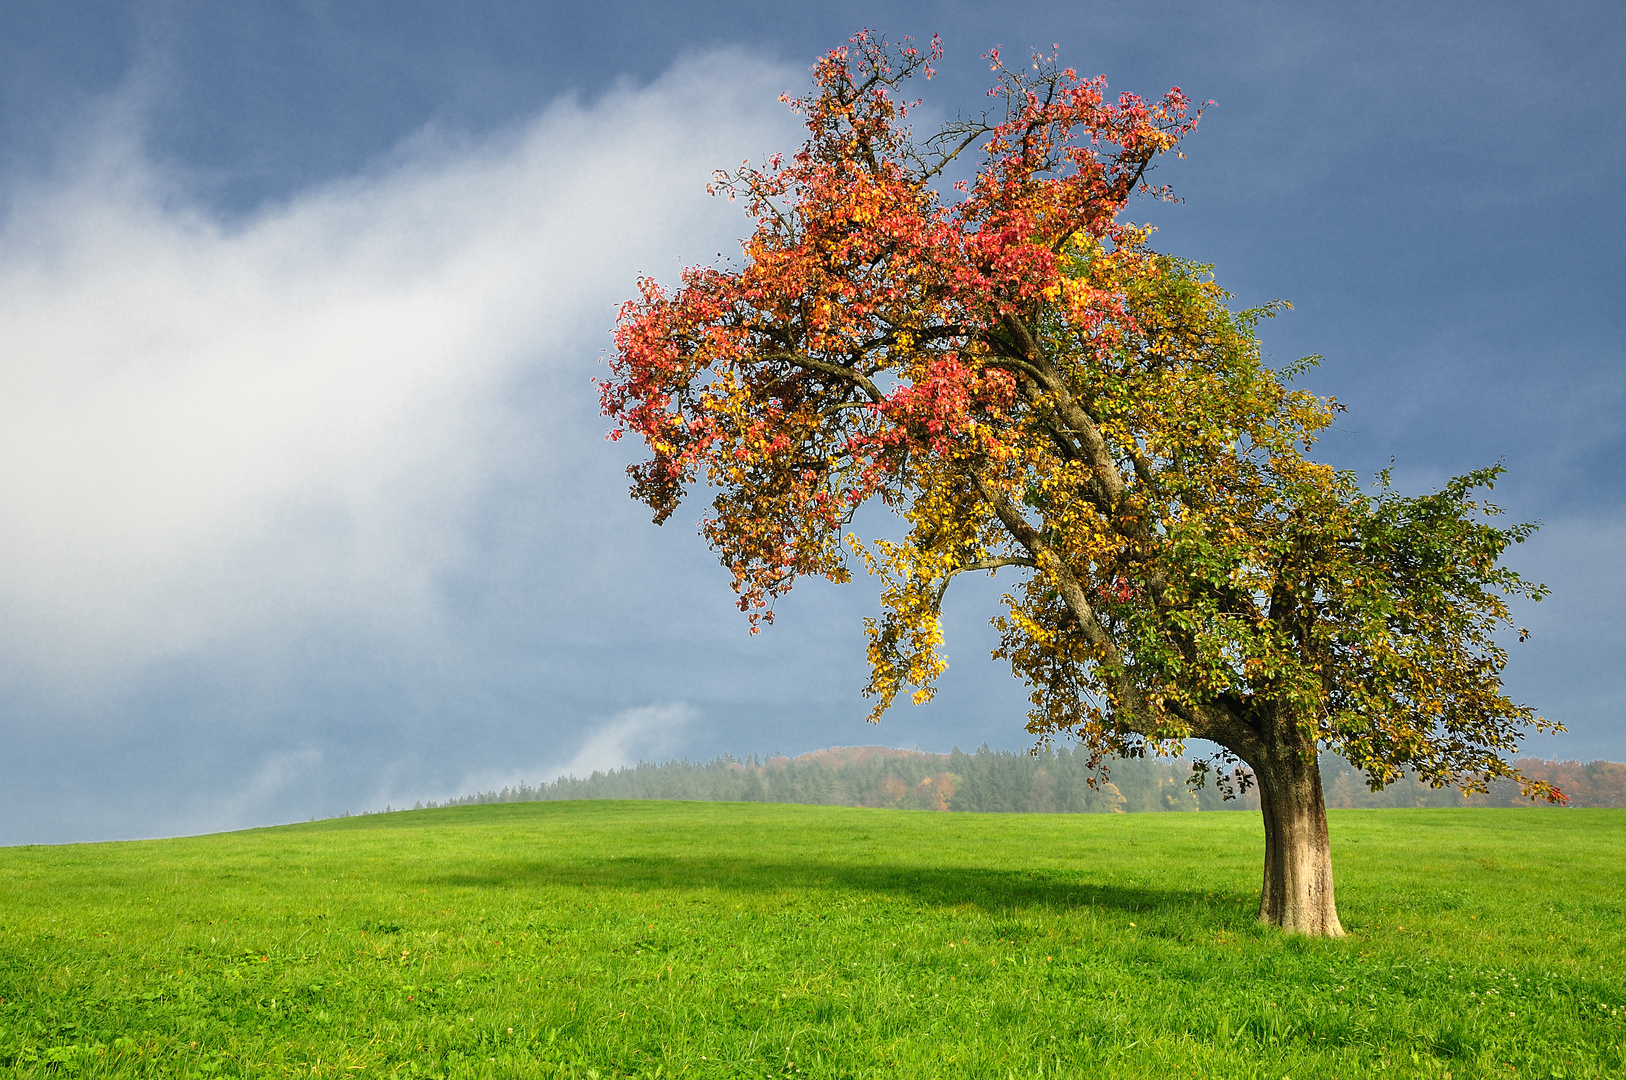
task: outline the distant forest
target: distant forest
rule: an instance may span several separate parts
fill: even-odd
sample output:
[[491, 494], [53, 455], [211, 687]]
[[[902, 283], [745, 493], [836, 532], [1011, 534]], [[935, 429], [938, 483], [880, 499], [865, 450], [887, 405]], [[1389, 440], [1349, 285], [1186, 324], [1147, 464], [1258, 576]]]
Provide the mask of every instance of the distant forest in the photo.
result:
[[[985, 745], [973, 753], [938, 754], [876, 746], [825, 749], [794, 758], [723, 755], [704, 764], [686, 760], [636, 766], [533, 786], [527, 784], [419, 805], [417, 809], [505, 802], [596, 799], [648, 799], [705, 801], [743, 801], [877, 807], [940, 811], [1068, 813], [1241, 810], [1258, 809], [1256, 789], [1227, 801], [1211, 777], [1206, 787], [1192, 788], [1190, 762], [1171, 758], [1112, 759], [1094, 787], [1085, 754], [1063, 748], [1032, 753], [993, 750]], [[1494, 784], [1488, 794], [1465, 797], [1453, 788], [1433, 789], [1409, 777], [1382, 790], [1371, 791], [1363, 775], [1338, 758], [1324, 754], [1320, 764], [1328, 807], [1531, 806], [1511, 783]], [[1570, 806], [1626, 808], [1626, 764], [1602, 761], [1586, 763], [1519, 758], [1516, 763], [1527, 775], [1555, 783], [1570, 799]]]

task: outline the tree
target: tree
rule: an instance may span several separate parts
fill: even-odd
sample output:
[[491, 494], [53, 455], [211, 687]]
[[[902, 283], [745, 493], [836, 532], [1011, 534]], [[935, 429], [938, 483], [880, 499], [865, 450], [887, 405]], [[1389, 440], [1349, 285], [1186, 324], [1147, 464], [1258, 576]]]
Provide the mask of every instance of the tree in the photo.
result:
[[[1031, 688], [1029, 733], [1078, 739], [1098, 769], [1105, 756], [1179, 752], [1192, 737], [1223, 748], [1198, 768], [1228, 784], [1237, 758], [1258, 782], [1267, 837], [1260, 919], [1304, 934], [1339, 935], [1317, 749], [1342, 754], [1378, 789], [1409, 771], [1431, 784], [1476, 789], [1512, 777], [1530, 797], [1563, 797], [1504, 762], [1527, 729], [1557, 730], [1501, 691], [1508, 597], [1543, 595], [1499, 560], [1533, 525], [1493, 526], [1497, 508], [1476, 498], [1501, 468], [1470, 473], [1419, 499], [1396, 494], [1384, 473], [1372, 491], [1306, 454], [1339, 405], [1289, 385], [1315, 357], [1279, 375], [1262, 362], [1254, 327], [1275, 308], [1233, 311], [1207, 268], [1153, 250], [1150, 229], [1121, 219], [1136, 191], [1167, 197], [1146, 178], [1158, 156], [1177, 150], [1200, 116], [1178, 88], [1155, 101], [1119, 96], [1044, 57], [1010, 68], [992, 51], [995, 110], [914, 140], [900, 86], [941, 54], [862, 33], [815, 65], [813, 92], [789, 103], [805, 116], [809, 138], [798, 154], [718, 176], [713, 190], [744, 200], [756, 224], [739, 267], [691, 267], [673, 292], [646, 278], [621, 312], [601, 404], [617, 428], [643, 437], [651, 456], [630, 468], [634, 493], [663, 523], [696, 484], [715, 492], [700, 530], [728, 569], [753, 633], [773, 618], [772, 602], [806, 574], [846, 583], [854, 555], [881, 583], [881, 618], [866, 621], [875, 720], [907, 688], [924, 703], [942, 669], [940, 603], [955, 574], [1008, 569], [1021, 575], [996, 618], [1002, 656]], [[856, 535], [854, 511], [876, 501], [908, 527], [901, 540]], [[948, 185], [948, 170], [980, 152], [975, 178]]]

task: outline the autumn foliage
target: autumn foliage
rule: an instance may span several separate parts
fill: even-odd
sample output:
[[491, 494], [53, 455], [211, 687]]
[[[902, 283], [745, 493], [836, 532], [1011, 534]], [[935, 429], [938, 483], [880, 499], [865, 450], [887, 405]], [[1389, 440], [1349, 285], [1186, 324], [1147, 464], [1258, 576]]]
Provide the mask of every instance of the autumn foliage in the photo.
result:
[[[1409, 771], [1429, 783], [1473, 790], [1513, 777], [1532, 795], [1558, 797], [1550, 785], [1521, 777], [1504, 759], [1528, 729], [1554, 728], [1501, 691], [1508, 595], [1541, 595], [1498, 560], [1531, 526], [1495, 527], [1496, 509], [1477, 497], [1499, 470], [1476, 471], [1421, 499], [1365, 487], [1306, 453], [1337, 407], [1263, 364], [1254, 327], [1275, 309], [1234, 311], [1207, 269], [1154, 250], [1149, 229], [1123, 214], [1135, 194], [1168, 195], [1147, 174], [1195, 128], [1200, 113], [1178, 88], [1148, 101], [1040, 57], [1016, 67], [991, 52], [993, 109], [916, 140], [900, 88], [939, 54], [862, 33], [815, 65], [811, 94], [788, 102], [805, 117], [809, 140], [795, 155], [718, 176], [714, 190], [742, 200], [756, 224], [737, 267], [692, 267], [673, 291], [648, 278], [621, 312], [602, 408], [651, 452], [631, 469], [633, 492], [663, 522], [696, 484], [715, 494], [700, 529], [728, 569], [754, 632], [800, 576], [847, 582], [858, 563], [881, 581], [881, 615], [867, 624], [875, 719], [904, 691], [924, 703], [942, 671], [940, 602], [955, 574], [1009, 568], [1018, 574], [998, 616], [999, 654], [1032, 689], [1030, 733], [1076, 739], [1095, 756], [1167, 752], [1204, 737], [1245, 761], [1260, 784], [1268, 833], [1265, 919], [1310, 933], [1337, 933], [1316, 752], [1330, 748], [1381, 786]], [[854, 512], [879, 502], [901, 522], [902, 536], [857, 536]], [[947, 182], [971, 158], [974, 178]]]

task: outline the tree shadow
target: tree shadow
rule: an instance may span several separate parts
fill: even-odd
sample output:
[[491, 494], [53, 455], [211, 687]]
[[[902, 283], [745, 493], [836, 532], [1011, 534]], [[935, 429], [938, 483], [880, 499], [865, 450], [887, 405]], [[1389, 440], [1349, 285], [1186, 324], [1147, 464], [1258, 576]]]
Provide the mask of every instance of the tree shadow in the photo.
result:
[[867, 892], [944, 908], [969, 907], [990, 911], [1037, 907], [1055, 909], [1099, 908], [1134, 913], [1163, 908], [1190, 911], [1216, 907], [1229, 911], [1241, 898], [1217, 901], [1214, 893], [1196, 889], [1172, 889], [1082, 881], [1076, 871], [1005, 870], [971, 867], [936, 867], [908, 864], [859, 864], [825, 861], [776, 861], [745, 858], [636, 855], [600, 860], [522, 861], [424, 878], [425, 885], [477, 888], [566, 887], [635, 891], [658, 890], [716, 890], [767, 893], [814, 890]]

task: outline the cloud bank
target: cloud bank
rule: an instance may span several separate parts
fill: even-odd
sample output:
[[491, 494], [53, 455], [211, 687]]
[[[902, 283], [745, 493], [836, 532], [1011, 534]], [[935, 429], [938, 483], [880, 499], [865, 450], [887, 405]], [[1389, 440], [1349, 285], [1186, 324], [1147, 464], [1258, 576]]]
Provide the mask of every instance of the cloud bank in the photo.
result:
[[[128, 138], [88, 147], [77, 174], [15, 194], [0, 237], [0, 558], [0, 625], [12, 678], [102, 682], [225, 637], [344, 617], [388, 629], [435, 619], [439, 580], [469, 558], [467, 516], [512, 447], [578, 417], [616, 304], [639, 271], [668, 272], [687, 254], [731, 246], [738, 210], [708, 205], [701, 189], [712, 167], [783, 140], [784, 119], [764, 107], [788, 78], [730, 57], [686, 63], [646, 89], [621, 89], [590, 105], [559, 104], [525, 127], [474, 146], [428, 131], [371, 171], [227, 224], [192, 206]], [[564, 371], [575, 400], [541, 417], [516, 411], [508, 401], [516, 380]], [[579, 456], [572, 427], [549, 448], [558, 457]], [[727, 59], [728, 81], [708, 75]]]
[[[198, 723], [257, 732], [217, 774], [232, 799], [157, 817], [200, 827], [262, 819], [333, 757], [286, 717], [298, 679], [330, 686], [345, 658], [309, 654], [315, 641], [411, 667], [458, 663], [471, 605], [490, 605], [512, 560], [535, 561], [556, 604], [577, 605], [605, 523], [627, 518], [614, 448], [605, 447], [591, 379], [619, 303], [642, 271], [670, 279], [684, 260], [737, 249], [740, 209], [703, 194], [710, 171], [793, 140], [793, 120], [775, 98], [799, 76], [728, 53], [694, 57], [645, 87], [623, 86], [590, 103], [559, 101], [533, 120], [479, 141], [428, 128], [367, 171], [229, 221], [202, 209], [181, 178], [148, 158], [120, 109], [63, 157], [72, 166], [11, 187], [0, 238], [0, 692], [13, 707], [0, 733], [48, 757], [85, 731], [188, 737], [151, 688], [233, 659]], [[557, 736], [554, 762], [614, 766], [649, 725], [628, 713], [595, 736], [590, 715]], [[8, 786], [48, 797], [25, 750], [0, 769]]]

